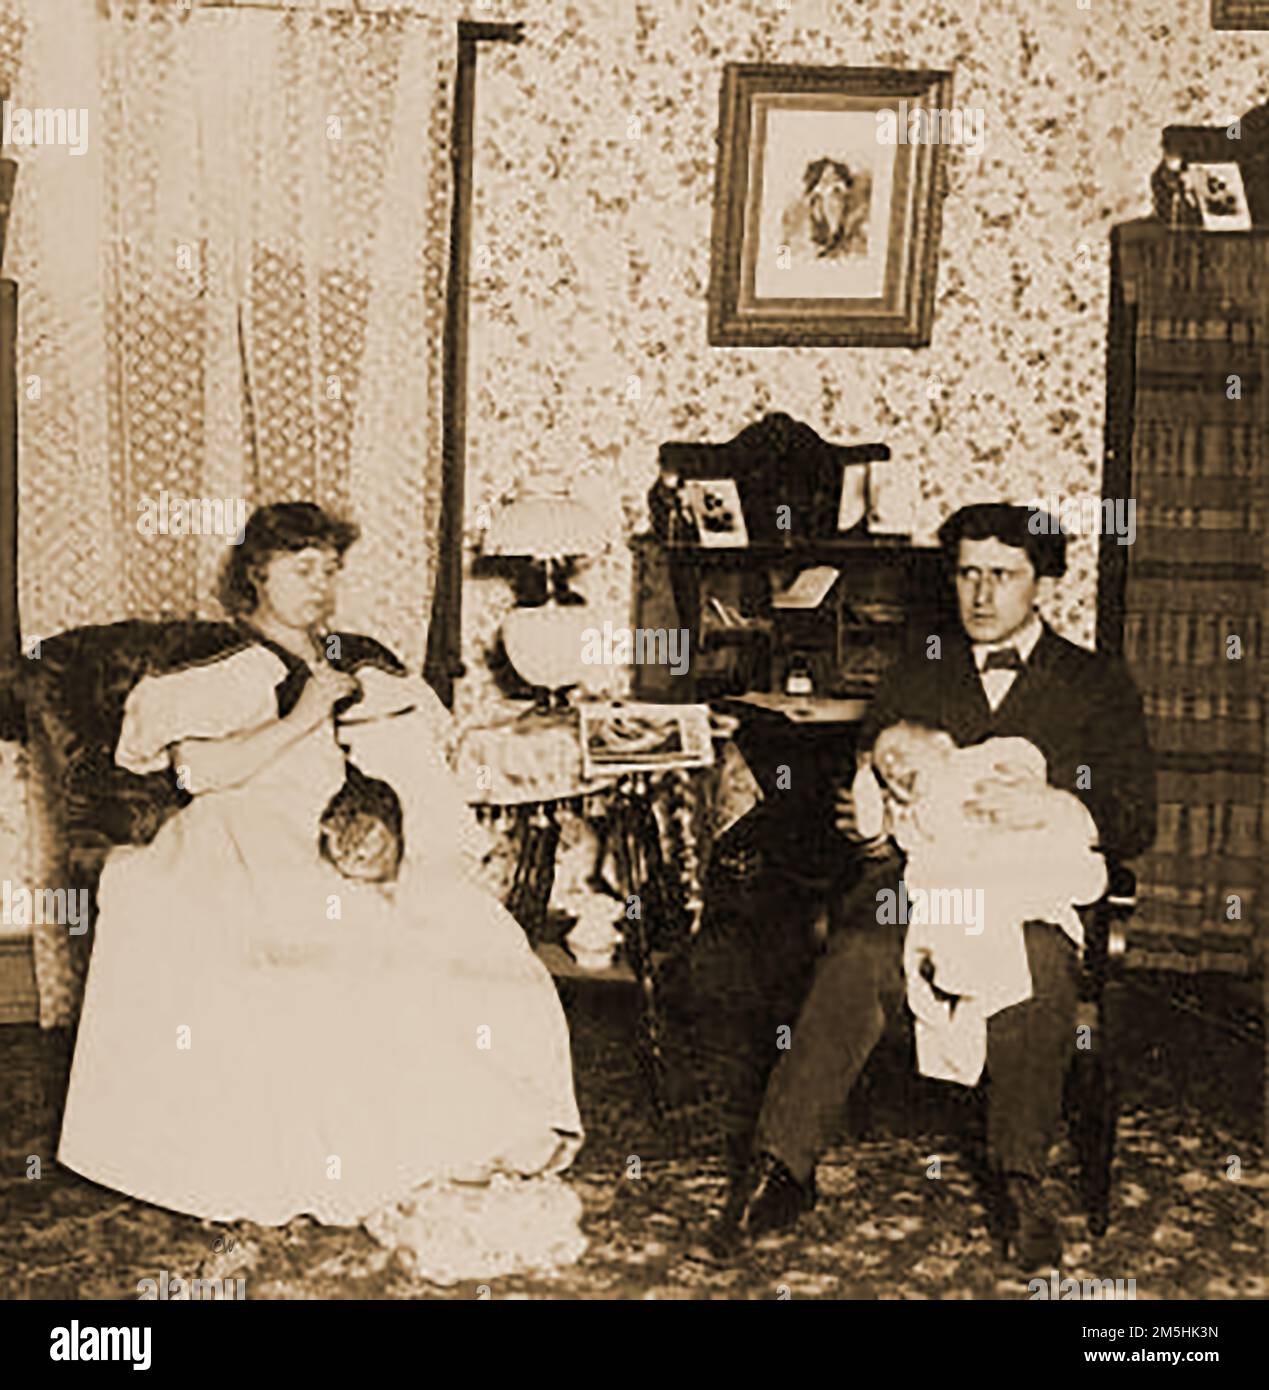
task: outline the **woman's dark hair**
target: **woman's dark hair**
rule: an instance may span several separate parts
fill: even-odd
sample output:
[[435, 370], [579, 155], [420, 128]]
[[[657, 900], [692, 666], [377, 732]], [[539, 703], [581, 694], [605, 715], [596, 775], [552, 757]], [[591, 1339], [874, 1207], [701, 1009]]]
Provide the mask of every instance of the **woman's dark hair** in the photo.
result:
[[1057, 519], [1044, 509], [996, 503], [966, 505], [951, 515], [939, 529], [938, 538], [949, 572], [954, 575], [958, 561], [960, 540], [996, 539], [1005, 545], [1025, 550], [1037, 577], [1062, 577], [1066, 568], [1066, 538]]
[[278, 552], [297, 552], [311, 548], [332, 549], [340, 558], [359, 536], [359, 529], [355, 524], [332, 515], [315, 504], [307, 502], [285, 502], [258, 507], [251, 515], [246, 525], [242, 542], [233, 549], [222, 574], [219, 595], [221, 604], [227, 613], [236, 616], [251, 612], [257, 605], [259, 597], [253, 576]]

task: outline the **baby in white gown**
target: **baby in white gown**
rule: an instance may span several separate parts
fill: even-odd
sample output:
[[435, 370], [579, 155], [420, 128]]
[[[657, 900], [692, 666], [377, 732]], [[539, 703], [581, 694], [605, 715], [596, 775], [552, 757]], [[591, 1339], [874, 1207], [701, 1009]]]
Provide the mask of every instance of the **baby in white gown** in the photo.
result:
[[[1028, 921], [1049, 922], [1081, 945], [1083, 929], [1074, 905], [1094, 902], [1106, 889], [1105, 862], [1093, 847], [1098, 834], [1091, 817], [1079, 799], [1047, 784], [1047, 763], [1039, 749], [1023, 738], [997, 738], [960, 749], [946, 732], [901, 722], [884, 730], [862, 762], [854, 786], [860, 831], [870, 836], [888, 832], [907, 855], [903, 881], [910, 905], [904, 955], [909, 1004], [917, 1020], [918, 1067], [924, 1074], [975, 1084], [985, 1060], [987, 1018], [1032, 996], [1032, 985], [1022, 927]], [[979, 805], [979, 786], [1001, 781], [1018, 786], [1025, 793], [1026, 819], [1011, 824]]]

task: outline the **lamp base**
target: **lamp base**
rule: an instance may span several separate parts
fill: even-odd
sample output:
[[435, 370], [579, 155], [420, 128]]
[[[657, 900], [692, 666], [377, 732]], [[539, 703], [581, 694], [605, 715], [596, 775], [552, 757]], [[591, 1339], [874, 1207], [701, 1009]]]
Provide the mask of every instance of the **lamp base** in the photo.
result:
[[593, 639], [593, 616], [586, 605], [557, 606], [549, 603], [538, 607], [517, 607], [507, 614], [501, 625], [502, 644], [510, 664], [520, 678], [534, 690], [561, 691], [583, 682], [589, 668], [586, 661]]
[[567, 712], [570, 708], [570, 692], [574, 687], [570, 686], [553, 689], [542, 689], [535, 693], [535, 698], [544, 712]]

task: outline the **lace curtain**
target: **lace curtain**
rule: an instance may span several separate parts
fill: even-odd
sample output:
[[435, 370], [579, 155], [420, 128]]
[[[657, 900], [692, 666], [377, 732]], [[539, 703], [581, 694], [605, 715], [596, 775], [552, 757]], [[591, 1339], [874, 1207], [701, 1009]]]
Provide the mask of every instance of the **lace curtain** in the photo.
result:
[[[14, 102], [86, 109], [88, 140], [82, 156], [54, 146], [23, 148], [7, 269], [20, 283], [20, 601], [25, 638], [129, 616], [220, 616], [214, 588], [229, 545], [225, 536], [172, 534], [181, 501], [223, 501], [228, 519], [265, 501], [306, 498], [358, 520], [364, 539], [349, 555], [338, 623], [379, 636], [417, 668], [424, 657], [440, 508], [442, 342], [449, 214], [449, 141], [455, 38], [454, 21], [399, 10], [376, 12], [199, 9], [141, 0], [26, 0], [33, 8], [8, 38]], [[144, 517], [158, 518], [159, 534], [139, 529]]]

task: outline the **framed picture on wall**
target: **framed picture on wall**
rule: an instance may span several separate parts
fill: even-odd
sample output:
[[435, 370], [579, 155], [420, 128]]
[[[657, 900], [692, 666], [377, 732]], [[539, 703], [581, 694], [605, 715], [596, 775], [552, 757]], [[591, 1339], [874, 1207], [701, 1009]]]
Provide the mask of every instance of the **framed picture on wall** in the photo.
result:
[[938, 71], [730, 64], [724, 70], [714, 208], [708, 330], [710, 343], [723, 346], [924, 346], [930, 342], [940, 227], [944, 143], [981, 143], [981, 123], [975, 132], [971, 115], [951, 108], [951, 73]]

